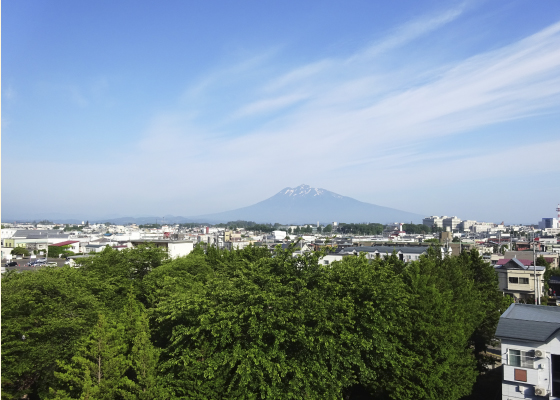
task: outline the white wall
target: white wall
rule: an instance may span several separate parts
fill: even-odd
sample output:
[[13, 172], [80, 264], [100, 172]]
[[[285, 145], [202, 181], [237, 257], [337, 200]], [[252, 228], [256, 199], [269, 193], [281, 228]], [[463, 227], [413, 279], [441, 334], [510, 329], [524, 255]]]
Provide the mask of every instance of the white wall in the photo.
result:
[[[547, 343], [533, 342], [527, 342], [502, 339], [501, 347], [503, 367], [502, 399], [544, 399], [544, 397], [534, 395], [534, 386], [546, 388], [549, 394], [552, 394], [551, 354], [560, 355], [560, 332], [557, 335]], [[532, 351], [536, 349], [542, 350], [545, 353], [543, 358], [535, 358], [533, 364], [534, 368], [529, 368], [517, 367], [509, 365], [508, 354], [508, 349], [513, 349], [523, 351]], [[519, 382], [514, 380], [514, 369], [523, 369], [527, 371], [527, 382]], [[550, 396], [550, 400], [558, 398]]]
[[273, 231], [272, 234], [274, 236], [274, 240], [282, 240], [286, 237], [287, 233], [288, 232], [282, 231]]
[[194, 246], [193, 242], [186, 242], [180, 241], [182, 242], [169, 242], [168, 247], [168, 254], [170, 258], [174, 259], [178, 257], [186, 256], [193, 250]]

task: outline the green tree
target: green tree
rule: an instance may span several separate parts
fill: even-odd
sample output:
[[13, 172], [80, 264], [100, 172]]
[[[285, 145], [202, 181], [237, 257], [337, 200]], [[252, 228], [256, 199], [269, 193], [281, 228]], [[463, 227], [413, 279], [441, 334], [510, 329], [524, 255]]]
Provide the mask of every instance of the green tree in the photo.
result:
[[476, 249], [473, 249], [468, 252], [464, 250], [459, 257], [453, 257], [449, 258], [449, 262], [454, 262], [458, 264], [458, 268], [466, 269], [474, 283], [474, 289], [480, 305], [474, 312], [478, 314], [479, 321], [469, 340], [469, 344], [472, 348], [477, 362], [477, 369], [482, 372], [487, 370], [489, 365], [493, 363], [493, 358], [487, 356], [489, 346], [495, 345], [494, 336], [500, 315], [508, 308], [512, 300], [510, 296], [504, 296], [499, 290], [498, 278], [492, 265], [485, 261]]
[[36, 272], [26, 272], [1, 279], [2, 293], [2, 354], [2, 382], [3, 398], [21, 398], [24, 394], [34, 398], [44, 398], [54, 377], [54, 372], [57, 368], [56, 359], [69, 361], [75, 353], [79, 340], [90, 331], [96, 320], [101, 304], [90, 291], [91, 282], [78, 270], [72, 268], [42, 269]]
[[118, 398], [129, 397], [130, 389], [134, 384], [125, 375], [130, 363], [126, 356], [126, 341], [124, 335], [124, 327], [120, 324], [108, 321], [104, 315], [100, 314], [92, 333], [79, 349], [70, 362], [58, 361], [61, 372], [55, 372], [57, 387], [49, 389], [51, 396], [55, 399], [89, 399], [89, 398], [110, 400]]
[[154, 312], [157, 344], [164, 350], [161, 357], [164, 376], [178, 397], [203, 398], [262, 398], [338, 398], [350, 395], [355, 388], [360, 388], [379, 398], [397, 399], [436, 398], [456, 399], [469, 393], [478, 373], [473, 335], [485, 322], [484, 333], [493, 330], [501, 309], [495, 301], [499, 294], [490, 266], [458, 257], [442, 258], [439, 249], [433, 248], [417, 262], [405, 264], [394, 255], [378, 260], [367, 260], [363, 254], [326, 266], [317, 262], [325, 253], [317, 252], [293, 258], [293, 249], [276, 250], [273, 257], [255, 248], [229, 252], [210, 248], [206, 254], [198, 250], [184, 259], [172, 261], [153, 271], [145, 280], [148, 304]]
[[75, 255], [73, 254], [75, 253], [68, 249], [72, 246], [68, 245], [64, 245], [66, 246], [48, 246], [48, 257], [54, 258], [58, 258], [61, 255], [69, 256], [70, 255]]
[[30, 253], [29, 252], [27, 248], [19, 246], [17, 246], [11, 250], [11, 254], [14, 255], [29, 256]]
[[132, 368], [134, 375], [132, 390], [136, 398], [141, 400], [164, 399], [171, 397], [158, 374], [158, 362], [160, 354], [160, 350], [153, 345], [150, 339], [150, 331], [147, 313], [143, 311], [136, 320], [136, 333], [134, 337], [130, 358]]
[[120, 251], [107, 247], [99, 253], [96, 253], [95, 257], [89, 257], [81, 260], [81, 269], [92, 279], [98, 283], [98, 290], [104, 294], [101, 297], [112, 310], [119, 311], [123, 309], [130, 286], [132, 285], [137, 296], [141, 296], [143, 289], [142, 281], [150, 272], [164, 263], [167, 259], [167, 253], [161, 248], [159, 248], [152, 244], [145, 244], [132, 249], [127, 249]]
[[332, 226], [333, 225], [329, 224], [324, 228], [324, 233], [331, 233], [332, 231]]
[[[543, 266], [545, 267], [544, 280], [544, 284], [545, 296], [548, 297], [549, 285], [549, 280], [550, 280], [552, 276], [559, 276], [560, 274], [560, 269], [552, 269], [550, 263], [545, 260], [544, 256], [540, 255], [536, 260], [536, 265], [539, 266]], [[546, 302], [542, 302], [543, 305]]]
[[[404, 295], [404, 289], [390, 274], [377, 271], [362, 257], [360, 263], [334, 265], [326, 269], [318, 264], [319, 253], [292, 258], [293, 248], [283, 251], [277, 248], [275, 255], [239, 263], [217, 265], [211, 273], [203, 271], [203, 276], [188, 281], [165, 278], [165, 270], [156, 271], [163, 277], [156, 298], [155, 311], [159, 326], [167, 325], [168, 336], [163, 365], [178, 396], [188, 395], [192, 398], [241, 397], [254, 396], [264, 398], [339, 398], [344, 388], [356, 382], [355, 371], [360, 369], [364, 380], [371, 379], [371, 372], [359, 355], [361, 350], [377, 348], [376, 355], [382, 354], [384, 349], [376, 347], [388, 345], [393, 335], [370, 337], [365, 334], [358, 339], [354, 326], [360, 319], [363, 325], [381, 323], [386, 311], [374, 310], [358, 314], [356, 308], [360, 303], [351, 301], [349, 295], [363, 293], [365, 302], [369, 296], [375, 298], [375, 304], [386, 303], [392, 317], [405, 310], [399, 295]], [[364, 270], [369, 278], [380, 283], [376, 285], [368, 285], [364, 278]], [[378, 359], [372, 354], [370, 361], [380, 368]], [[218, 258], [236, 257], [225, 253], [217, 253]], [[372, 332], [379, 328], [371, 326], [368, 331]], [[333, 280], [332, 272], [338, 272]], [[173, 267], [171, 262], [165, 269]]]
[[460, 238], [458, 237], [454, 237], [452, 241], [454, 243], [458, 243], [460, 242]]

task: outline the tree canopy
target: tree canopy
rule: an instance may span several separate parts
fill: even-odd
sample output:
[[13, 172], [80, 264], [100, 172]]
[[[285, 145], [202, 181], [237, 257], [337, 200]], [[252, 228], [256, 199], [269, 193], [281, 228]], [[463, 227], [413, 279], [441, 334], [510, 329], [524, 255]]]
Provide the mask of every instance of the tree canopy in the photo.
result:
[[80, 268], [49, 268], [2, 278], [2, 393], [4, 398], [48, 398], [65, 399], [92, 398], [123, 399], [220, 398], [351, 399], [358, 391], [380, 399], [456, 399], [469, 394], [478, 373], [486, 368], [485, 350], [490, 343], [500, 314], [508, 303], [498, 290], [496, 273], [475, 251], [447, 258], [435, 247], [417, 261], [405, 264], [396, 255], [370, 261], [360, 254], [324, 266], [321, 261], [328, 249], [293, 257], [294, 249], [252, 247], [231, 251], [197, 247], [188, 256], [169, 261], [162, 250], [149, 245], [121, 252], [108, 248], [97, 255], [83, 260]]
[[25, 247], [19, 246], [12, 248], [11, 253], [12, 255], [16, 255], [29, 256], [29, 250]]

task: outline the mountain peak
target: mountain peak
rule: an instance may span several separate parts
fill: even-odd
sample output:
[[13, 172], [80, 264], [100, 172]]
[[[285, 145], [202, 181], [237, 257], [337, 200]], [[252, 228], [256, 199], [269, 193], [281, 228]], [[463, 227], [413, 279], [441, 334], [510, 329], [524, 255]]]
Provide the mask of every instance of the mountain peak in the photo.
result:
[[277, 222], [284, 223], [306, 223], [318, 221], [363, 222], [363, 221], [384, 223], [399, 221], [421, 221], [422, 216], [390, 208], [362, 202], [321, 188], [314, 188], [304, 183], [296, 187], [286, 187], [273, 196], [256, 204], [238, 209], [224, 212], [196, 217], [197, 221], [205, 221], [211, 223], [216, 221], [221, 222], [240, 220], [271, 223]]
[[278, 194], [283, 196], [294, 197], [298, 196], [299, 197], [321, 196], [327, 194], [331, 194], [337, 196], [339, 196], [333, 193], [320, 188], [313, 188], [306, 184], [302, 184], [294, 188], [287, 187], [280, 191]]

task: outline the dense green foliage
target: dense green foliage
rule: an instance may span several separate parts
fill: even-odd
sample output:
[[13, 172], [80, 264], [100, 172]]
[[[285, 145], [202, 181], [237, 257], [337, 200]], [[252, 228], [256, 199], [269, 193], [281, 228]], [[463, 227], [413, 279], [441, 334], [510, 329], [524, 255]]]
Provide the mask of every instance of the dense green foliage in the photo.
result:
[[377, 223], [362, 224], [356, 223], [340, 223], [337, 228], [338, 232], [345, 234], [364, 235], [378, 235], [382, 233], [384, 229], [384, 225]]
[[82, 231], [82, 227], [74, 225], [72, 225], [66, 224], [63, 230], [64, 232], [75, 231]]
[[361, 390], [376, 399], [456, 399], [469, 394], [479, 371], [485, 368], [484, 353], [493, 336], [498, 317], [508, 304], [497, 288], [495, 271], [475, 252], [444, 258], [436, 247], [418, 261], [404, 265], [394, 254], [386, 259], [367, 260], [364, 255], [352, 256], [326, 266], [321, 263], [323, 251], [292, 257], [294, 249], [277, 249], [271, 254], [264, 246], [232, 251], [197, 248], [188, 256], [168, 261], [161, 249], [146, 246], [121, 252], [108, 248], [94, 257], [84, 259], [81, 268], [49, 268], [2, 278], [2, 398], [19, 398], [92, 399], [253, 399], [274, 398], [297, 399], [349, 399]]
[[279, 223], [271, 224], [258, 224], [252, 221], [236, 220], [238, 221], [231, 221], [226, 223], [222, 223], [214, 225], [215, 227], [222, 228], [226, 228], [235, 230], [238, 229], [245, 229], [253, 231], [258, 231], [268, 233], [278, 229], [280, 225]]
[[25, 247], [19, 246], [12, 248], [11, 253], [12, 255], [16, 255], [29, 256], [29, 250]]
[[48, 257], [55, 258], [57, 258], [61, 256], [61, 255], [67, 257], [65, 256], [75, 255], [73, 254], [75, 253], [68, 249], [72, 246], [70, 245], [67, 245], [63, 246], [48, 246]]
[[288, 233], [291, 234], [297, 235], [308, 234], [312, 234], [313, 232], [313, 227], [310, 225], [306, 226], [298, 226], [294, 229], [288, 228]]

